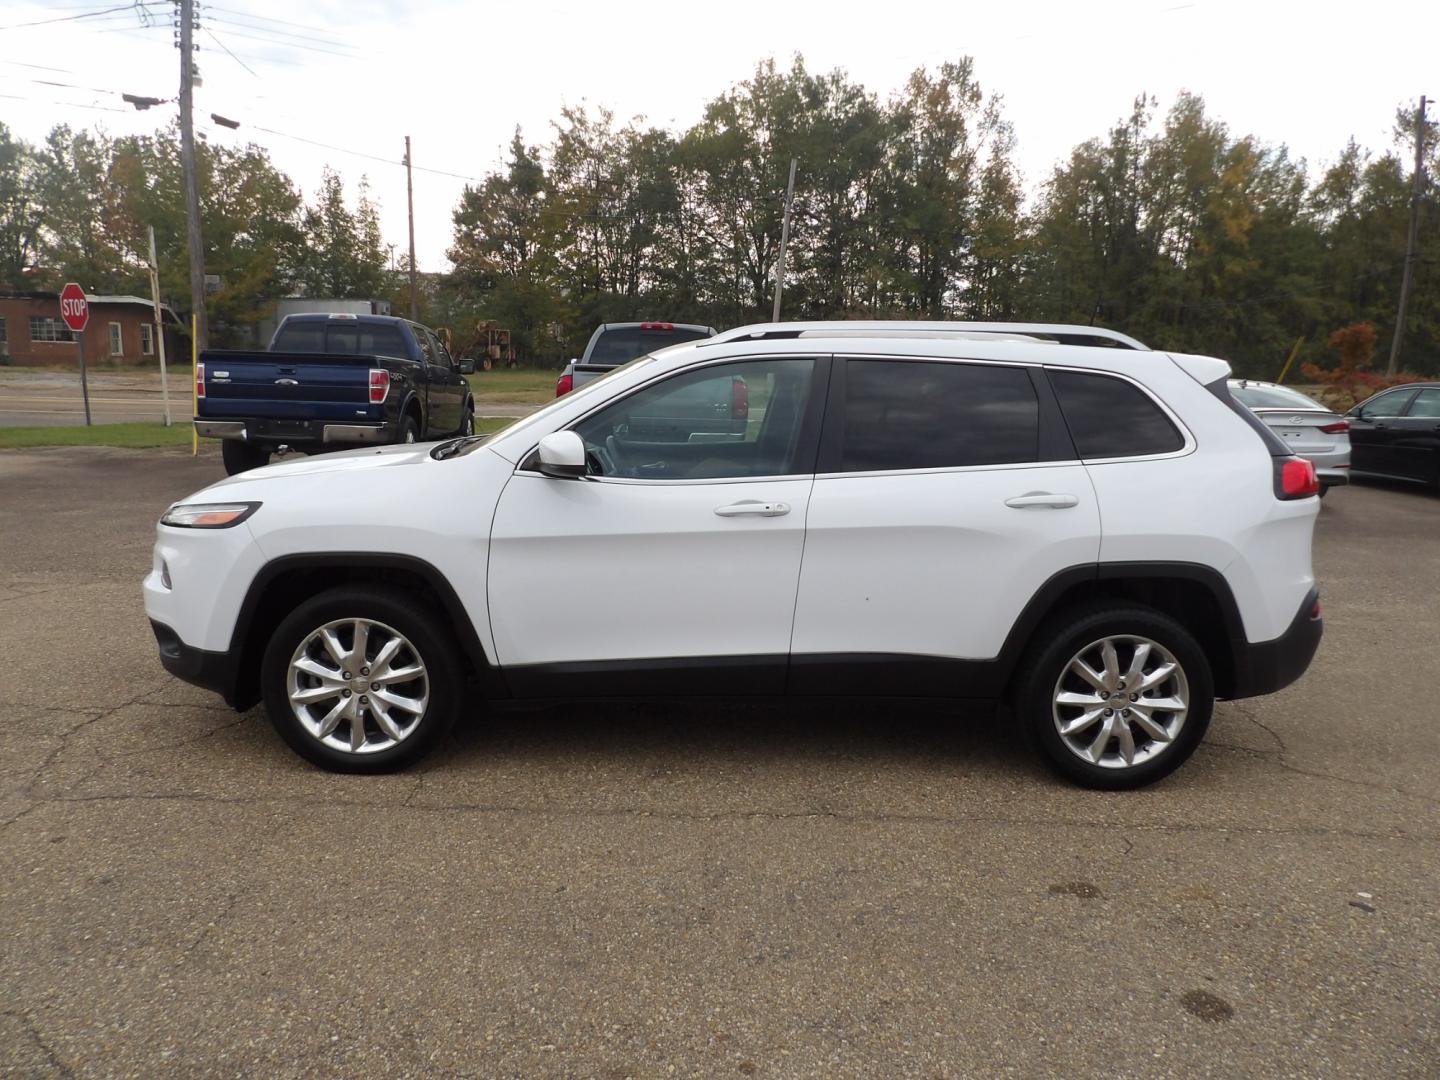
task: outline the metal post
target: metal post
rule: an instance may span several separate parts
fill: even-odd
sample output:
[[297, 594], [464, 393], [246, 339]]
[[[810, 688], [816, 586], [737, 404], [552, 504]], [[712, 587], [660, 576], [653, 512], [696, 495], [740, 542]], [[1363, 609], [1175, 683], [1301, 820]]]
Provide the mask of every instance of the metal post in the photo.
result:
[[1405, 326], [1418, 238], [1418, 221], [1423, 188], [1424, 166], [1426, 96], [1422, 95], [1417, 109], [1415, 136], [1415, 160], [1412, 184], [1411, 209], [1404, 266], [1395, 327], [1386, 371], [1387, 375], [1396, 375], [1399, 357]]
[[79, 366], [83, 395], [86, 427], [91, 426], [92, 422], [88, 391], [88, 384], [86, 364], [84, 349], [84, 330], [75, 332], [79, 357]]
[[413, 206], [413, 189], [411, 159], [411, 141], [408, 134], [405, 138], [405, 162], [407, 173], [407, 201], [409, 220], [409, 264], [410, 316], [411, 321], [418, 321], [417, 274], [416, 263]]
[[165, 427], [171, 426], [172, 422], [168, 390], [168, 380], [164, 332], [163, 315], [159, 297], [158, 266], [153, 226], [148, 226], [149, 272], [154, 313], [154, 324], [162, 384], [162, 398]]
[[193, 34], [195, 19], [194, 0], [178, 0], [180, 13], [179, 47], [182, 54], [179, 108], [181, 133], [181, 153], [187, 223], [190, 285], [194, 332], [198, 335], [198, 346], [204, 348], [208, 343], [208, 326], [206, 317], [203, 251], [201, 233], [197, 169], [195, 155], [193, 117], [193, 85], [195, 72]]
[[782, 233], [777, 261], [772, 321], [778, 323], [780, 319], [781, 301], [785, 270], [786, 252], [797, 163], [797, 159], [791, 159], [782, 226]]

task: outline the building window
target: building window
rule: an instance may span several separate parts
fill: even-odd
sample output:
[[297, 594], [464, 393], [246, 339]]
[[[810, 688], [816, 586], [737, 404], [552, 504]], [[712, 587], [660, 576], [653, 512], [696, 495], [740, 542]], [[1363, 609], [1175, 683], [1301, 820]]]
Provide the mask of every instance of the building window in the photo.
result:
[[71, 332], [59, 318], [30, 316], [29, 321], [30, 338], [32, 342], [69, 342], [75, 340]]
[[0, 344], [4, 344], [8, 341], [6, 324], [6, 320], [4, 317], [0, 317]]
[[123, 356], [124, 350], [123, 346], [122, 325], [117, 322], [110, 322], [108, 326], [109, 342], [109, 351], [111, 356]]
[[154, 340], [153, 335], [154, 327], [149, 323], [140, 323], [139, 330], [142, 356], [150, 356], [154, 354]]

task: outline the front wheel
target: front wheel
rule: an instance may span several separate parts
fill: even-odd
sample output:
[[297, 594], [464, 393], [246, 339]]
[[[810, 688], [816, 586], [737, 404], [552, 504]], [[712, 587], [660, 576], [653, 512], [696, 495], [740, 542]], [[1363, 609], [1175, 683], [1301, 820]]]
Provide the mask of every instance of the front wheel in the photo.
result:
[[267, 465], [272, 454], [269, 449], [239, 439], [224, 439], [222, 443], [222, 459], [227, 475], [234, 475]]
[[1148, 608], [1104, 605], [1074, 611], [1034, 646], [1021, 673], [1015, 697], [1017, 715], [1030, 742], [1054, 771], [1086, 788], [1119, 789], [1139, 787], [1164, 777], [1185, 762], [1201, 741], [1210, 720], [1215, 696], [1210, 662], [1194, 637], [1174, 619]]
[[262, 692], [269, 716], [278, 733], [297, 753], [325, 769], [351, 773], [376, 773], [404, 768], [434, 748], [455, 721], [463, 688], [460, 658], [437, 613], [400, 590], [370, 586], [340, 586], [307, 599], [279, 624], [266, 649], [261, 668]]

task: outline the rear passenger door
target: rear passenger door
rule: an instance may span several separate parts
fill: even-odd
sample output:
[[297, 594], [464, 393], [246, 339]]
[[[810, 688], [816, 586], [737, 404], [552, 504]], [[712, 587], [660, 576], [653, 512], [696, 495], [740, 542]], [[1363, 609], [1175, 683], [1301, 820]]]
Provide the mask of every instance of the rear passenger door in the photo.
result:
[[431, 425], [431, 435], [436, 437], [458, 431], [461, 424], [465, 397], [465, 384], [444, 344], [428, 330], [424, 330], [430, 356], [431, 396], [434, 418]]
[[1076, 459], [1051, 392], [1039, 366], [946, 360], [857, 357], [835, 361], [817, 476], [810, 501], [792, 644], [790, 688], [799, 693], [887, 693], [986, 697], [995, 687], [966, 683], [972, 675], [993, 676], [993, 670], [962, 663], [995, 659], [1026, 603], [1056, 572], [1097, 561], [1101, 521], [1087, 471]]

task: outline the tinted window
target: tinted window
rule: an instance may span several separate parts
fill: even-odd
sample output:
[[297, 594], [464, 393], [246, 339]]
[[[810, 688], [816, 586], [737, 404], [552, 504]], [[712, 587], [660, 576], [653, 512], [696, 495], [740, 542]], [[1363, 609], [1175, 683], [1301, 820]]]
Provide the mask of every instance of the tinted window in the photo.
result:
[[408, 354], [398, 327], [390, 324], [376, 324], [345, 320], [304, 320], [284, 323], [270, 348], [278, 352], [311, 353], [332, 353], [404, 357]]
[[1363, 402], [1357, 407], [1361, 416], [1366, 418], [1377, 417], [1399, 417], [1414, 394], [1413, 390], [1405, 389], [1378, 394]]
[[689, 479], [784, 475], [795, 471], [795, 457], [814, 367], [812, 359], [741, 362], [707, 367], [666, 378], [602, 409], [575, 428], [585, 442], [591, 474], [646, 479]]
[[427, 342], [431, 346], [437, 365], [447, 368], [453, 368], [452, 359], [442, 340], [427, 329], [425, 335]]
[[630, 327], [604, 330], [585, 362], [618, 364], [678, 343], [696, 340], [710, 336], [702, 331], [679, 328], [667, 329], [643, 329], [639, 327]]
[[1183, 436], [1155, 403], [1132, 383], [1114, 377], [1065, 371], [1050, 371], [1050, 378], [1078, 452], [1082, 458], [1092, 459], [1151, 455], [1179, 451], [1184, 445]]
[[1419, 391], [1406, 416], [1429, 418], [1440, 417], [1440, 389], [1427, 389]]
[[1237, 385], [1232, 387], [1231, 391], [1236, 400], [1252, 409], [1262, 408], [1301, 409], [1317, 410], [1325, 408], [1312, 399], [1297, 391], [1282, 387], [1247, 385]]
[[1038, 404], [1029, 376], [1024, 369], [937, 362], [851, 360], [847, 365], [840, 471], [900, 470], [1027, 462], [1037, 459]]

